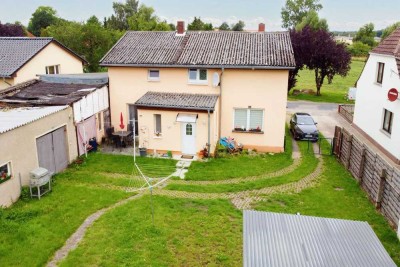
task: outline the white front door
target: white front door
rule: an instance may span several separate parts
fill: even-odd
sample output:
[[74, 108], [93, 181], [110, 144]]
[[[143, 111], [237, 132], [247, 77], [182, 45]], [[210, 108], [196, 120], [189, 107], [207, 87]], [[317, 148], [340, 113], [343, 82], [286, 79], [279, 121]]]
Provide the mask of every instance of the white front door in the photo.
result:
[[195, 155], [196, 153], [196, 124], [194, 123], [181, 123], [182, 139], [182, 154]]

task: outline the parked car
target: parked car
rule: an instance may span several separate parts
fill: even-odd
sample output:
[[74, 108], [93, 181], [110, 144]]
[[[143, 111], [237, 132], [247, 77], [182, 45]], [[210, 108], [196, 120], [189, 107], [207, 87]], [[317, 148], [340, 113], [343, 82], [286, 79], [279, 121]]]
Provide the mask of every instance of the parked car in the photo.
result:
[[316, 126], [317, 123], [314, 120], [308, 113], [296, 113], [291, 117], [290, 124], [290, 130], [295, 140], [310, 140], [314, 142], [317, 142], [319, 137], [319, 132]]

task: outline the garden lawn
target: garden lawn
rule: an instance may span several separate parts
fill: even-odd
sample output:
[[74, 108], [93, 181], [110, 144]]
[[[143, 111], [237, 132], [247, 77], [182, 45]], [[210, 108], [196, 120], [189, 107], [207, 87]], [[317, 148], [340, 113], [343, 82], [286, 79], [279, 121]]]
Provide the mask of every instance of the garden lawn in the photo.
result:
[[316, 93], [315, 78], [314, 71], [305, 69], [300, 71], [297, 79], [298, 79], [296, 87], [290, 91], [288, 100], [304, 100], [316, 102], [344, 103], [354, 103], [354, 101], [347, 101], [345, 97], [347, 94], [349, 87], [354, 87], [355, 83], [358, 79], [362, 71], [365, 64], [366, 59], [352, 58], [351, 69], [346, 77], [342, 77], [338, 75], [335, 76], [331, 84], [328, 84], [328, 81], [325, 77], [324, 83], [321, 89], [321, 96], [318, 96], [306, 94], [301, 94], [296, 96], [292, 95], [293, 90], [313, 89]]
[[284, 153], [271, 154], [267, 153], [254, 156], [254, 155], [251, 156], [246, 154], [240, 155], [228, 155], [222, 158], [212, 158], [207, 162], [194, 161], [185, 175], [185, 180], [209, 181], [224, 180], [235, 178], [252, 176], [256, 176], [273, 172], [289, 166], [293, 163], [292, 154], [292, 139], [288, 130], [286, 130], [286, 147]]
[[378, 213], [368, 199], [366, 195], [359, 187], [355, 180], [333, 156], [324, 156], [324, 171], [318, 187], [307, 189], [298, 194], [282, 194], [269, 196], [266, 202], [260, 202], [256, 205], [256, 209], [259, 210], [294, 214], [299, 212], [303, 215], [354, 220], [362, 221], [366, 221], [370, 224], [390, 255], [399, 267], [400, 265], [400, 243], [396, 235], [382, 215]]
[[242, 266], [242, 213], [234, 208], [228, 200], [197, 200], [175, 199], [159, 196], [153, 197], [154, 209], [154, 226], [152, 225], [150, 201], [149, 195], [112, 210], [100, 218], [88, 231], [84, 239], [77, 249], [71, 252], [61, 266], [211, 266]]
[[[213, 193], [236, 192], [241, 191], [258, 189], [275, 186], [298, 181], [314, 171], [317, 168], [318, 160], [312, 151], [308, 152], [308, 146], [307, 142], [298, 142], [299, 147], [302, 154], [302, 159], [300, 165], [292, 172], [288, 174], [282, 176], [276, 177], [271, 178], [267, 177], [263, 179], [261, 178], [257, 180], [248, 182], [244, 181], [240, 183], [234, 184], [200, 185], [173, 184], [169, 184], [166, 188], [168, 190], [173, 190], [191, 192]], [[244, 168], [243, 172], [250, 169], [254, 167], [250, 162], [248, 165], [242, 167]]]

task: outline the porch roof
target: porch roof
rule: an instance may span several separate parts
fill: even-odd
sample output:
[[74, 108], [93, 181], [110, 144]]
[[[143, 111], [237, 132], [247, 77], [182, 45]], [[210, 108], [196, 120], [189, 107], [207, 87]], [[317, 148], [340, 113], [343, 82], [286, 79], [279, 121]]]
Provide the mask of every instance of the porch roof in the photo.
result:
[[156, 92], [149, 91], [139, 99], [135, 104], [138, 108], [143, 107], [159, 108], [170, 109], [193, 110], [206, 110], [214, 111], [216, 103], [218, 99], [218, 95], [208, 94], [198, 94], [178, 93]]

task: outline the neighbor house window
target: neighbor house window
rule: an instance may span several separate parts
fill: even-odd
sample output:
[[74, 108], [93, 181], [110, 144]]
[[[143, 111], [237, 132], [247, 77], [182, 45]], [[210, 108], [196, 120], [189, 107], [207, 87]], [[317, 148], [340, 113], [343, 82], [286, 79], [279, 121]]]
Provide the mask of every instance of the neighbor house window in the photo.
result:
[[198, 84], [207, 84], [207, 70], [205, 69], [189, 69], [189, 83]]
[[239, 109], [234, 109], [234, 130], [237, 131], [242, 131], [259, 132], [263, 131], [264, 110], [260, 109], [255, 109], [251, 108], [243, 109], [237, 108]]
[[159, 81], [160, 79], [160, 71], [158, 70], [149, 70], [148, 73], [148, 80], [151, 81]]
[[11, 168], [11, 163], [9, 162], [1, 165], [0, 166], [0, 184], [8, 180], [12, 177]]
[[60, 66], [61, 65], [54, 65], [52, 66], [47, 66], [46, 69], [46, 74], [59, 74]]
[[380, 84], [382, 84], [383, 79], [384, 69], [385, 64], [381, 62], [378, 62], [378, 66], [377, 77], [376, 82]]
[[154, 114], [154, 122], [155, 126], [154, 127], [154, 131], [155, 135], [159, 136], [159, 134], [160, 136], [162, 132], [161, 125], [161, 114]]
[[393, 117], [393, 113], [385, 109], [384, 110], [383, 126], [383, 130], [390, 134], [391, 134], [392, 129]]

